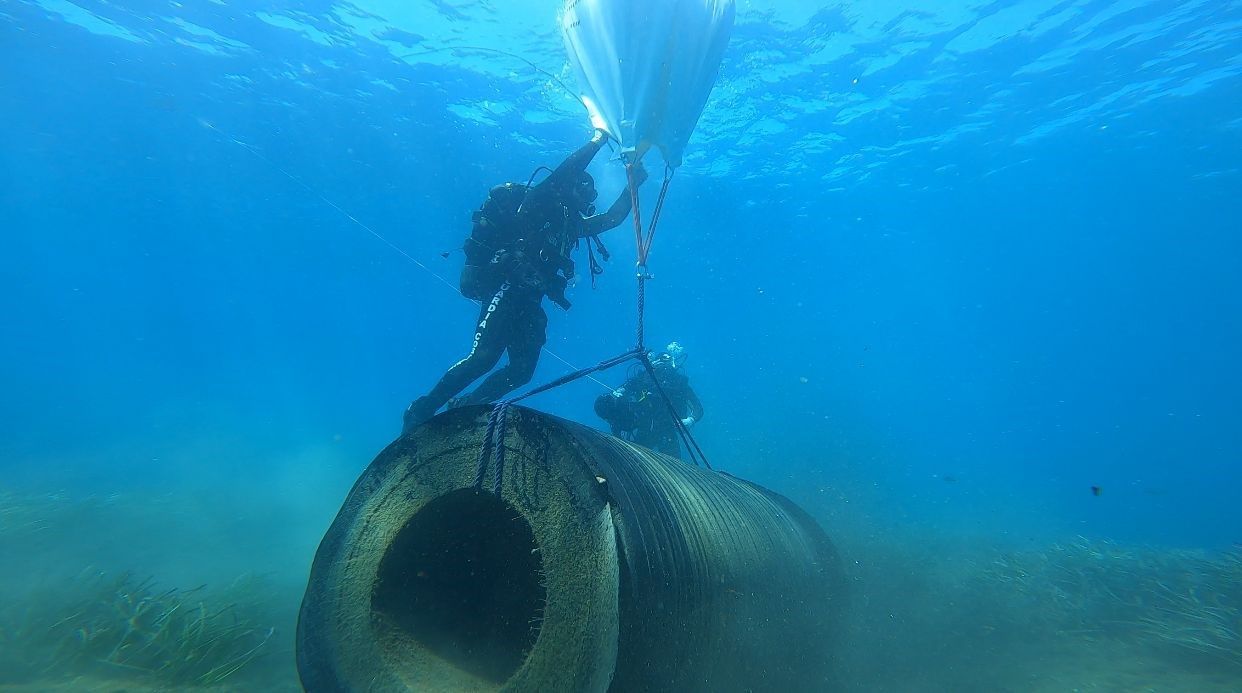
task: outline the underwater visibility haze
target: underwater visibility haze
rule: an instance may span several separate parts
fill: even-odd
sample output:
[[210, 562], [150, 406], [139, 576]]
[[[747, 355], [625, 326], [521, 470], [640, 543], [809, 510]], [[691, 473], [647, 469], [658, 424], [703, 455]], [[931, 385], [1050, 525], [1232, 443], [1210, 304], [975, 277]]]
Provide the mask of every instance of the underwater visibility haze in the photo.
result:
[[[841, 689], [863, 691], [1242, 691], [1242, 158], [1242, 3], [1235, 0], [1049, 0], [832, 2], [741, 0], [719, 76], [671, 186], [650, 257], [646, 323], [649, 345], [678, 341], [705, 413], [693, 432], [714, 467], [789, 496], [819, 521], [840, 551], [850, 590], [838, 653]], [[0, 230], [0, 690], [295, 690], [293, 627], [315, 549], [357, 475], [401, 430], [401, 411], [469, 349], [477, 308], [457, 292], [462, 243], [489, 188], [555, 165], [591, 137], [550, 0], [368, 0], [357, 2], [11, 0], [0, 5]], [[582, 249], [569, 312], [547, 303], [549, 340], [532, 385], [625, 351], [634, 343], [634, 236], [625, 226], [602, 236], [613, 255], [592, 287]], [[626, 379], [623, 367], [537, 396], [526, 405], [605, 430], [591, 402]], [[590, 167], [605, 201], [627, 180], [617, 155], [605, 149]]]

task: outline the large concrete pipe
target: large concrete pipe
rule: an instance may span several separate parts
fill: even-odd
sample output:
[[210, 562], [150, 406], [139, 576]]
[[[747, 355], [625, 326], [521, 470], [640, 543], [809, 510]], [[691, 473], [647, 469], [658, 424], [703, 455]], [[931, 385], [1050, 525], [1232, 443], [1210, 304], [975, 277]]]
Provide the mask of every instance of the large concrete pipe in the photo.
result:
[[298, 625], [297, 660], [302, 683], [308, 691], [713, 691], [821, 691], [832, 687], [832, 636], [841, 605], [840, 573], [834, 549], [816, 522], [784, 497], [725, 474], [701, 469], [558, 418], [514, 406], [507, 414], [500, 496], [490, 493], [496, 465], [489, 462], [482, 490], [475, 488], [477, 461], [488, 420], [488, 409], [473, 407], [442, 414], [385, 449], [358, 480], [316, 554]]

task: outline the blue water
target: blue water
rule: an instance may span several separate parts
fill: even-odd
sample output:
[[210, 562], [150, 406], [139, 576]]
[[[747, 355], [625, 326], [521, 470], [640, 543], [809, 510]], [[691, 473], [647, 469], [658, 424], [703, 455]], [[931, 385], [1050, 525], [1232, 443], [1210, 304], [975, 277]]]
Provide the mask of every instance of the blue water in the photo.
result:
[[[1222, 548], [1242, 541], [1242, 403], [1242, 3], [1215, 0], [850, 3], [743, 1], [717, 86], [673, 183], [653, 252], [648, 321], [651, 342], [682, 341], [707, 415], [695, 432], [715, 466], [768, 485], [844, 522], [1017, 542], [1085, 537], [1162, 546]], [[492, 185], [557, 162], [591, 135], [580, 107], [548, 76], [513, 56], [462, 47], [503, 49], [571, 82], [555, 23], [557, 2], [425, 0], [343, 3], [12, 1], [0, 6], [0, 374], [0, 474], [13, 488], [135, 494], [191, 489], [221, 499], [241, 488], [308, 510], [304, 534], [317, 537], [356, 473], [399, 432], [401, 410], [467, 350], [476, 308], [453, 291], [470, 214]], [[580, 283], [568, 314], [550, 305], [549, 344], [536, 383], [627, 349], [633, 342], [632, 237], [624, 227], [605, 237], [615, 256], [595, 289]], [[536, 407], [600, 426], [590, 408], [602, 385], [585, 380], [534, 400]], [[623, 183], [620, 165], [602, 154], [592, 167], [608, 200]]]

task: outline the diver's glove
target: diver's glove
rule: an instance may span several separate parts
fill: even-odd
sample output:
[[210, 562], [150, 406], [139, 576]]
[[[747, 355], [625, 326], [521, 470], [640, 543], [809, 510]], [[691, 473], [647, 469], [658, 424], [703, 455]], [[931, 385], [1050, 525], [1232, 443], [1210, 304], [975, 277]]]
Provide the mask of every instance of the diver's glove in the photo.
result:
[[688, 417], [684, 418], [680, 422], [687, 428], [689, 428], [695, 424], [696, 420], [692, 415]]

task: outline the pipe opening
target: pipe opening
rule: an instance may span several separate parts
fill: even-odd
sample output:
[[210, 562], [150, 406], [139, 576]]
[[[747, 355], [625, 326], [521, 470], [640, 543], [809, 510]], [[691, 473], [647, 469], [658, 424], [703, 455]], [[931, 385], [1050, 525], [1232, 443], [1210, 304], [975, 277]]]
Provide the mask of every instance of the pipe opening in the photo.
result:
[[480, 679], [499, 685], [510, 678], [522, 664], [538, 636], [547, 591], [542, 583], [542, 560], [531, 527], [513, 506], [493, 495], [468, 489], [447, 494], [428, 503], [398, 532], [381, 561], [371, 603], [379, 641], [390, 660], [422, 679], [435, 678], [444, 686]]

